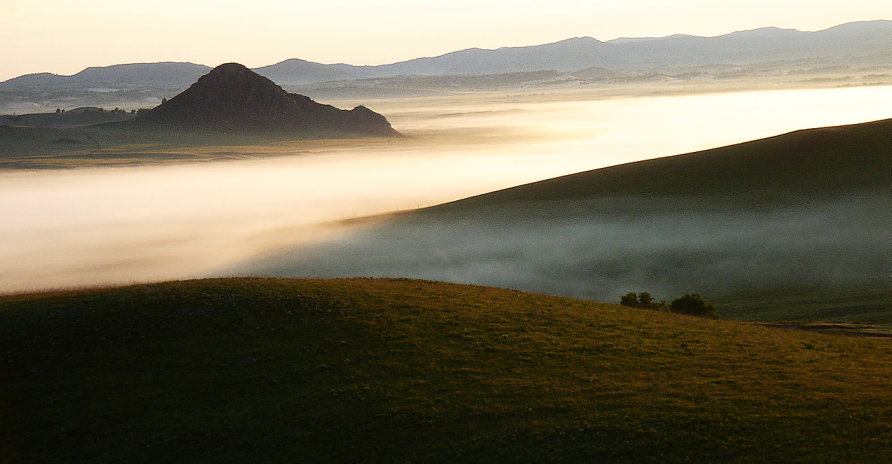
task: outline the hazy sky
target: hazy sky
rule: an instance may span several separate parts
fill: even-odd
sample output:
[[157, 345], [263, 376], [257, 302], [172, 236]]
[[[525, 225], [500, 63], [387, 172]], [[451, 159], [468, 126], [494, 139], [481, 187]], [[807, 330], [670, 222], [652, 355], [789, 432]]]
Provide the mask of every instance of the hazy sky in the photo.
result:
[[885, 0], [571, 0], [333, 0], [326, 1], [264, 0], [239, 1], [233, 0], [0, 0], [0, 81], [26, 73], [45, 72], [72, 74], [88, 66], [160, 61], [189, 61], [212, 66], [234, 60], [255, 68], [293, 57], [327, 63], [382, 64], [473, 47], [490, 48], [547, 43], [578, 36], [591, 36], [603, 41], [623, 36], [663, 36], [676, 33], [715, 35], [767, 26], [815, 30], [857, 20], [892, 19], [892, 2]]

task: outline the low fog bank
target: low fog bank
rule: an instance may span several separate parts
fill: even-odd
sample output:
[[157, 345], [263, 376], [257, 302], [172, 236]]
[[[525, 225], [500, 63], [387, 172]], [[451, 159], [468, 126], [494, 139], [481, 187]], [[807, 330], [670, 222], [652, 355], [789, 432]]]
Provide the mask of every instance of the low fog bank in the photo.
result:
[[[825, 258], [811, 271], [817, 276], [857, 276], [861, 253], [872, 263], [888, 254], [875, 241], [886, 237], [887, 204], [857, 216], [841, 206], [835, 216], [818, 208], [772, 212], [768, 224], [753, 212], [728, 213], [717, 207], [636, 198], [576, 204], [524, 206], [512, 211], [465, 211], [436, 208], [441, 217], [417, 214], [386, 226], [360, 227], [339, 221], [434, 205], [539, 180], [605, 166], [734, 143], [803, 128], [887, 118], [892, 87], [627, 98], [609, 98], [575, 91], [521, 96], [490, 93], [420, 99], [378, 100], [373, 106], [411, 137], [397, 141], [353, 140], [255, 146], [215, 146], [178, 151], [177, 156], [201, 159], [248, 159], [130, 167], [0, 171], [0, 273], [0, 293], [235, 274], [242, 273], [313, 276], [370, 275], [407, 276], [482, 283], [611, 300], [615, 292], [642, 289], [667, 297], [680, 291], [709, 291], [726, 274], [733, 283], [749, 267], [777, 269], [766, 276], [807, 269], [800, 263]], [[802, 243], [772, 244], [796, 234], [823, 245], [816, 256]], [[239, 265], [264, 254], [271, 259]], [[827, 263], [835, 260], [843, 264], [838, 270]], [[866, 237], [847, 241], [858, 231]]]
[[[231, 269], [233, 274], [292, 277], [406, 277], [495, 286], [614, 302], [627, 291], [648, 291], [664, 299], [691, 291], [714, 296], [750, 290], [839, 285], [874, 284], [885, 279], [888, 258], [886, 197], [864, 195], [818, 204], [810, 204], [764, 211], [720, 210], [681, 203], [668, 210], [666, 201], [639, 198], [618, 200], [619, 210], [605, 207], [613, 202], [603, 199], [586, 202], [525, 203], [510, 208], [407, 215], [386, 223], [358, 229], [332, 240], [271, 255]], [[637, 214], [630, 214], [629, 202], [637, 204]]]

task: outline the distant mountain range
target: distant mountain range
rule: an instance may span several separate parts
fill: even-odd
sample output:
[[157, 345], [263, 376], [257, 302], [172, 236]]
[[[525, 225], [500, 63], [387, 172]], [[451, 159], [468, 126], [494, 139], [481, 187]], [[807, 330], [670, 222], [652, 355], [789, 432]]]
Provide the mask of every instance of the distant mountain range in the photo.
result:
[[[782, 61], [800, 61], [804, 63], [870, 62], [887, 63], [892, 53], [892, 20], [877, 20], [848, 23], [821, 31], [809, 32], [771, 27], [732, 33], [715, 37], [679, 35], [657, 38], [622, 38], [604, 42], [588, 37], [574, 38], [544, 45], [499, 48], [495, 50], [474, 48], [441, 55], [376, 66], [357, 66], [346, 64], [321, 64], [298, 59], [292, 59], [254, 69], [257, 73], [283, 85], [299, 85], [323, 82], [401, 76], [476, 75], [552, 70], [566, 72], [607, 69], [626, 72], [714, 65], [738, 65]], [[212, 69], [207, 66], [190, 63], [163, 62], [92, 67], [70, 76], [42, 73], [24, 75], [0, 83], [0, 90], [47, 88], [115, 88], [154, 87], [183, 88]]]
[[128, 86], [169, 87], [184, 88], [212, 69], [210, 67], [191, 63], [161, 62], [157, 63], [124, 64], [101, 67], [89, 67], [78, 73], [70, 76], [66, 76], [49, 73], [26, 74], [0, 83], [0, 89], [10, 89], [34, 87], [113, 87]]

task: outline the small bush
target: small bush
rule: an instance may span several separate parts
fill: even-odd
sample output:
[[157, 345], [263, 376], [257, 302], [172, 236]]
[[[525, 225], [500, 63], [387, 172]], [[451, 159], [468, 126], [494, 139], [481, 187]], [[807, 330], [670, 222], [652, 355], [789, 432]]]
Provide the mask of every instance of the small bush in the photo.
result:
[[672, 301], [670, 307], [670, 311], [678, 313], [706, 317], [715, 317], [715, 308], [712, 304], [707, 304], [699, 294], [685, 294], [685, 295]]
[[637, 293], [631, 292], [621, 297], [620, 304], [626, 306], [647, 309], [666, 309], [665, 301], [656, 302], [655, 300], [649, 292], [643, 292]]
[[639, 306], [639, 301], [636, 293], [631, 292], [621, 297], [620, 304], [626, 306], [638, 308]]
[[654, 300], [649, 292], [642, 292], [638, 294], [638, 303], [640, 308], [654, 308]]

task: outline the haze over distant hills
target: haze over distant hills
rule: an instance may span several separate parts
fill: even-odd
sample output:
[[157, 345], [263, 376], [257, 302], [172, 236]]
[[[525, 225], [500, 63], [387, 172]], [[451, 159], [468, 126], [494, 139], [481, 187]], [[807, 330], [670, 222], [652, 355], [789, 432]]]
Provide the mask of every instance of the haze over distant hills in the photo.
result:
[[66, 76], [49, 73], [40, 73], [23, 75], [0, 83], [0, 89], [16, 89], [34, 87], [89, 86], [93, 87], [132, 86], [184, 87], [195, 81], [199, 77], [211, 70], [211, 67], [192, 63], [168, 62], [151, 63], [122, 64], [103, 67], [89, 67], [80, 72], [70, 76]]
[[804, 60], [888, 56], [892, 48], [889, 39], [892, 34], [892, 21], [872, 21], [846, 24], [822, 31], [812, 32], [767, 28], [733, 33], [717, 37], [700, 37], [681, 35], [660, 38], [624, 39], [602, 42], [590, 37], [575, 38], [539, 46], [501, 48], [496, 50], [470, 49], [431, 58], [421, 58], [385, 66], [386, 72], [392, 75], [483, 74], [544, 70], [570, 72], [593, 67], [602, 67], [623, 70], [641, 70], [669, 67], [698, 66], [720, 64], [748, 64], [756, 62], [783, 60]]
[[[789, 61], [828, 66], [844, 63], [876, 63], [888, 65], [888, 58], [892, 53], [892, 21], [878, 20], [849, 23], [817, 32], [808, 32], [770, 27], [711, 37], [679, 35], [657, 38], [624, 38], [603, 42], [590, 37], [574, 38], [550, 44], [521, 47], [508, 47], [491, 50], [475, 48], [445, 54], [378, 66], [357, 66], [346, 64], [321, 64], [298, 59], [292, 59], [254, 69], [260, 74], [282, 85], [298, 85], [322, 82], [399, 76], [472, 75], [553, 70], [563, 72], [583, 71], [589, 68], [604, 68], [625, 72], [701, 66], [736, 65]], [[0, 90], [65, 87], [86, 88], [90, 87], [185, 86], [210, 70], [207, 66], [190, 63], [161, 63], [131, 64], [88, 68], [72, 76], [64, 76], [47, 73], [28, 74], [0, 83]]]

